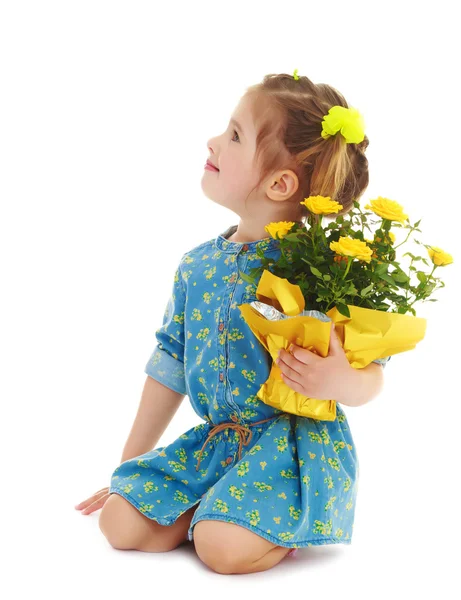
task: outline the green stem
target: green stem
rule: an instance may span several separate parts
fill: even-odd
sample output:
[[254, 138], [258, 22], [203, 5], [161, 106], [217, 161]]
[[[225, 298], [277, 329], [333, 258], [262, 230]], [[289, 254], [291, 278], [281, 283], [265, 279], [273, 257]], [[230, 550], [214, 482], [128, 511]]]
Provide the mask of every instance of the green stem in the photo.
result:
[[352, 263], [353, 258], [352, 257], [348, 257], [348, 262], [347, 267], [343, 275], [342, 279], [344, 279], [349, 271], [350, 267]]
[[[437, 267], [439, 265], [435, 265], [435, 263], [431, 272], [428, 276], [427, 282], [425, 283], [428, 283], [432, 277], [432, 275], [434, 271]], [[414, 303], [420, 299], [420, 298], [419, 294], [416, 294], [414, 300], [407, 306], [411, 307]]]
[[395, 250], [400, 246], [407, 242], [407, 241], [414, 230], [414, 229], [415, 228], [411, 227], [409, 232], [405, 240], [404, 240], [399, 244], [398, 244], [395, 246], [393, 246], [394, 250]]

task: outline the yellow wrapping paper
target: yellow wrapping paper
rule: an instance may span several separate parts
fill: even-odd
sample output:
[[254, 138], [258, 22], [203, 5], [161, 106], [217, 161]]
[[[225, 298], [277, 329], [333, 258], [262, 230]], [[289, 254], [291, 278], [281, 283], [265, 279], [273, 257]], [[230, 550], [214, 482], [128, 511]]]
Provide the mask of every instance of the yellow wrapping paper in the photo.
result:
[[336, 419], [336, 401], [309, 398], [290, 388], [281, 378], [281, 371], [275, 362], [280, 348], [288, 349], [291, 343], [314, 352], [323, 357], [328, 356], [331, 326], [330, 322], [334, 321], [336, 332], [351, 366], [358, 369], [363, 368], [374, 360], [410, 350], [424, 337], [427, 323], [426, 319], [404, 314], [392, 313], [349, 305], [350, 318], [344, 316], [334, 307], [325, 313], [330, 320], [325, 322], [313, 316], [297, 316], [305, 309], [305, 301], [299, 286], [290, 283], [287, 279], [280, 278], [265, 269], [258, 284], [256, 295], [260, 302], [270, 305], [291, 318], [279, 320], [268, 319], [249, 304], [238, 305], [243, 317], [257, 338], [270, 354], [273, 362], [269, 377], [259, 390], [256, 396], [267, 404], [286, 412], [319, 420], [332, 421]]

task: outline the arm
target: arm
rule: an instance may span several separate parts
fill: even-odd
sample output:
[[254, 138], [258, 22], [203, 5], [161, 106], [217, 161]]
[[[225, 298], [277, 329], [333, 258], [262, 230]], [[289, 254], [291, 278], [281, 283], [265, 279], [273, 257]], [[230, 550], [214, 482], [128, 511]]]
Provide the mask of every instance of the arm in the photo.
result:
[[186, 394], [186, 385], [184, 361], [185, 357], [185, 343], [184, 320], [186, 300], [186, 290], [182, 276], [181, 262], [175, 272], [170, 296], [164, 313], [162, 325], [155, 332], [157, 344], [146, 365], [144, 371], [147, 375], [138, 411], [128, 439], [125, 445], [122, 456], [122, 462], [149, 451], [155, 447], [166, 428], [173, 417]]
[[122, 453], [121, 463], [125, 461], [145, 453], [149, 451], [155, 447], [183, 400], [184, 396], [165, 386], [151, 377], [147, 375], [136, 417]]
[[378, 395], [382, 390], [384, 379], [383, 370], [383, 366], [377, 362], [373, 362], [361, 369], [357, 369], [351, 366], [350, 378], [344, 383], [343, 392], [343, 397], [337, 400], [341, 403], [348, 406], [360, 406], [370, 401]]

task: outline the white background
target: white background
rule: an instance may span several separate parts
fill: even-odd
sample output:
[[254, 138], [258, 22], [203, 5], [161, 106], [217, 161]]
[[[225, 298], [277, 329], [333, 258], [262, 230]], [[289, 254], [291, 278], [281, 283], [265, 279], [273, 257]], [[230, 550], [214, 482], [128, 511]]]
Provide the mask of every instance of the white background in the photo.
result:
[[[1, 305], [2, 544], [10, 564], [2, 583], [10, 598], [46, 593], [49, 598], [149, 598], [171, 593], [194, 597], [209, 592], [227, 597], [245, 593], [288, 596], [301, 586], [305, 597], [382, 598], [393, 595], [444, 593], [459, 586], [454, 558], [460, 539], [459, 436], [459, 178], [459, 38], [453, 2], [231, 2], [25, 2], [9, 0], [0, 3], [0, 95]], [[144, 367], [155, 345], [154, 333], [161, 323], [177, 263], [184, 252], [237, 224], [239, 217], [205, 197], [200, 186], [209, 138], [222, 132], [245, 87], [261, 80], [265, 74], [294, 71], [335, 87], [365, 116], [371, 182], [361, 202], [381, 195], [401, 202], [413, 223], [422, 217], [420, 239], [454, 255], [454, 264], [436, 271], [447, 286], [436, 293], [437, 302], [416, 305], [418, 316], [428, 318], [426, 337], [414, 351], [394, 356], [385, 370], [385, 387], [379, 397], [364, 407], [345, 409], [358, 450], [361, 468], [353, 544], [306, 548], [267, 571], [239, 577], [218, 576], [199, 560], [192, 544], [161, 554], [113, 550], [98, 528], [98, 512], [83, 517], [73, 506], [109, 483], [134, 418], [145, 378]], [[186, 398], [158, 445], [166, 445], [200, 421]]]

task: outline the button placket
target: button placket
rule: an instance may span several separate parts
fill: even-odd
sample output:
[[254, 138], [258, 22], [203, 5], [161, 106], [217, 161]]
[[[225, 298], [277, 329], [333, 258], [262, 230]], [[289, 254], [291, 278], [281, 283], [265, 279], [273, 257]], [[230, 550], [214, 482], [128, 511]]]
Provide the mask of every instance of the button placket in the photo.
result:
[[[228, 293], [222, 307], [223, 314], [226, 316], [227, 322], [229, 322], [230, 316], [230, 307], [238, 281], [239, 261], [239, 253], [236, 254], [236, 259], [230, 268], [234, 268], [235, 270], [228, 279]], [[224, 403], [235, 413], [240, 417], [241, 414], [238, 406], [232, 398], [226, 382], [224, 393]], [[226, 334], [224, 344], [224, 364], [227, 365], [229, 357], [229, 345], [230, 343], [228, 333], [227, 331]], [[224, 324], [222, 320], [217, 328], [221, 331], [224, 329]], [[224, 382], [224, 374], [221, 370], [219, 377], [220, 381]]]

